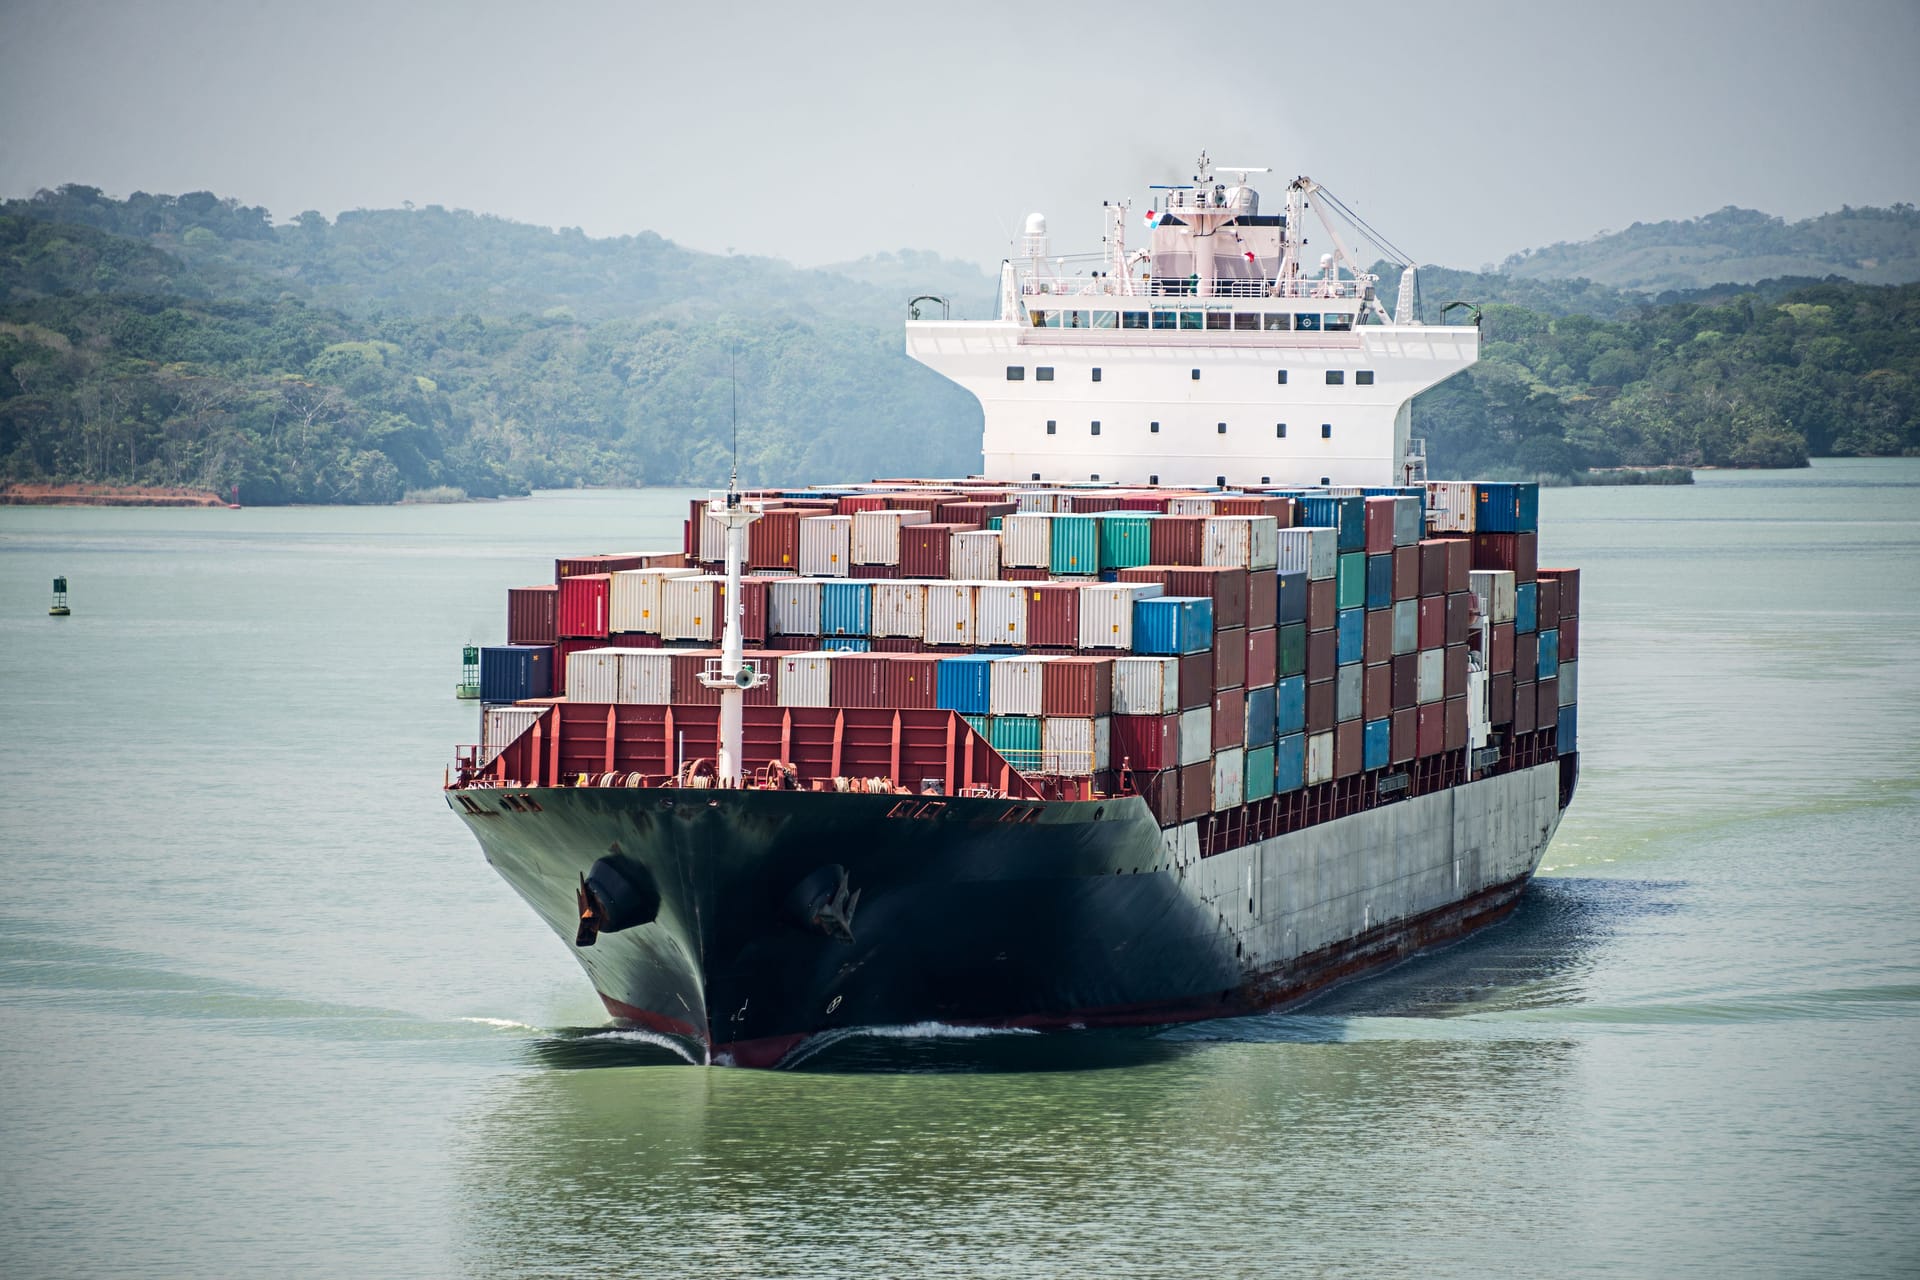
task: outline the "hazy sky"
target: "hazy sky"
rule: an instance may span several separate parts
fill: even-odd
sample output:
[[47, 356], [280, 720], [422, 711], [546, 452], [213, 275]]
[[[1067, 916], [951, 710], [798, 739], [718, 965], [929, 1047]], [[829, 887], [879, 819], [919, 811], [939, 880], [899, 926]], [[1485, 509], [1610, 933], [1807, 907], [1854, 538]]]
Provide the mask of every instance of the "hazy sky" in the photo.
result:
[[862, 4], [103, 3], [0, 1], [0, 195], [77, 181], [122, 194], [210, 189], [275, 212], [436, 203], [603, 235], [652, 230], [693, 248], [763, 253], [813, 265], [906, 246], [996, 262], [1025, 211], [1047, 211], [1058, 253], [1098, 247], [1099, 203], [1186, 176], [1202, 146], [1220, 163], [1270, 165], [1269, 203], [1292, 174], [1310, 173], [1417, 259], [1471, 268], [1521, 248], [1735, 204], [1797, 218], [1840, 206], [1920, 200], [1920, 0], [1818, 3], [1348, 3]]

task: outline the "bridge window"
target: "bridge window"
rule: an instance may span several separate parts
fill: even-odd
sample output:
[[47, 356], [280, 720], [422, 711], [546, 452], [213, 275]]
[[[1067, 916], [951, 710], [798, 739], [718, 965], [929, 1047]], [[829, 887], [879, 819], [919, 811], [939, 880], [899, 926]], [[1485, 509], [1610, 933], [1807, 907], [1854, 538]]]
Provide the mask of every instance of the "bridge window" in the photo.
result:
[[1046, 431], [1048, 435], [1053, 435], [1057, 433], [1057, 424], [1056, 420], [1048, 420], [1046, 424]]
[[1233, 320], [1233, 327], [1236, 331], [1247, 330], [1256, 331], [1260, 329], [1260, 316], [1256, 313], [1234, 313]]
[[1330, 331], [1347, 331], [1352, 329], [1354, 318], [1352, 314], [1346, 313], [1326, 313], [1324, 319], [1324, 329]]
[[1122, 328], [1129, 329], [1149, 329], [1149, 313], [1142, 311], [1129, 311], [1121, 313]]
[[1287, 331], [1293, 328], [1293, 318], [1291, 313], [1280, 312], [1278, 313], [1266, 313], [1265, 318], [1265, 329], [1269, 331]]
[[1038, 314], [1042, 317], [1040, 323], [1045, 327], [1061, 327], [1063, 323], [1063, 313], [1056, 311], [1045, 311]]
[[1210, 330], [1227, 330], [1232, 328], [1232, 313], [1223, 311], [1207, 311], [1206, 316], [1206, 328]]
[[[1102, 379], [1102, 370], [1098, 367], [1094, 367], [1091, 371], [1091, 380], [1094, 382], [1100, 382]], [[1368, 381], [1371, 380], [1369, 374]]]
[[1180, 313], [1180, 328], [1184, 330], [1189, 329], [1204, 329], [1204, 313], [1199, 311], [1184, 311]]
[[1091, 318], [1091, 327], [1106, 329], [1116, 328], [1116, 312], [1103, 310], [1089, 313]]
[[1301, 331], [1319, 331], [1321, 318], [1318, 313], [1298, 313], [1293, 317], [1295, 329]]
[[1050, 381], [1054, 380], [1054, 371], [1052, 367], [1036, 367], [1035, 372], [1035, 379], [1038, 381]]
[[1024, 366], [1008, 366], [1006, 370], [1006, 377], [1008, 381], [1020, 381], [1025, 379], [1025, 370]]
[[1156, 330], [1169, 330], [1178, 328], [1178, 315], [1175, 311], [1157, 310], [1152, 313], [1152, 328]]
[[1374, 372], [1369, 370], [1356, 371], [1355, 378], [1355, 384], [1362, 386], [1370, 386], [1374, 384]]
[[1098, 473], [1094, 473], [1090, 475], [1090, 481], [1099, 481], [1100, 477]]
[[[1335, 386], [1344, 384], [1344, 370], [1327, 370], [1325, 374], [1326, 385]], [[1041, 377], [1050, 377], [1050, 371], [1041, 370]]]

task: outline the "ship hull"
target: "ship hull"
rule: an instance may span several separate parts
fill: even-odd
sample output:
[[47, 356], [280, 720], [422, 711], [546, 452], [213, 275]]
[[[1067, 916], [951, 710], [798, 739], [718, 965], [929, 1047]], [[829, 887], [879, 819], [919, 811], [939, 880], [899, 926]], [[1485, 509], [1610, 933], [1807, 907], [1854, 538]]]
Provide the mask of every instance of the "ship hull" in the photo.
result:
[[[1494, 922], [1512, 908], [1551, 838], [1571, 789], [1571, 759], [1462, 784], [1202, 858], [1197, 824], [1161, 829], [1138, 797], [1046, 803], [767, 791], [532, 788], [516, 812], [486, 788], [452, 794], [490, 862], [576, 954], [611, 1014], [681, 1041], [697, 1059], [772, 1067], [812, 1037], [845, 1029], [925, 1023], [1043, 1028], [1165, 1024], [1275, 1007]], [[651, 918], [577, 947], [580, 879], [605, 859], [645, 892]], [[840, 883], [860, 897], [840, 919], [818, 909]]]

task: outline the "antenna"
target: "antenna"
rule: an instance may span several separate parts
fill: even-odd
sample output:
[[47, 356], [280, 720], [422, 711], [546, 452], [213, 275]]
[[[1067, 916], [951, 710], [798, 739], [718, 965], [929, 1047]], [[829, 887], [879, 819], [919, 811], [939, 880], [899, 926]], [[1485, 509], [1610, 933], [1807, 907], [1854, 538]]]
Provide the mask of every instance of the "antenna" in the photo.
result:
[[737, 348], [730, 347], [729, 353], [730, 363], [730, 471], [728, 488], [730, 493], [737, 489]]

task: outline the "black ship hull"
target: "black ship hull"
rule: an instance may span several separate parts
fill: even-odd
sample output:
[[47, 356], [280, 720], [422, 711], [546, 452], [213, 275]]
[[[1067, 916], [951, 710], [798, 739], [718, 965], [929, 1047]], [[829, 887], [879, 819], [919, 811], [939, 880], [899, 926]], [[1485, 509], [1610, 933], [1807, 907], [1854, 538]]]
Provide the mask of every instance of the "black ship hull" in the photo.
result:
[[[1050, 1028], [1165, 1024], [1274, 1007], [1498, 920], [1512, 908], [1545, 848], [1571, 790], [1571, 758], [1366, 811], [1203, 859], [1192, 827], [1161, 829], [1139, 797], [1052, 803], [757, 790], [540, 788], [510, 793], [481, 788], [449, 794], [494, 866], [572, 948], [612, 1015], [680, 1041], [697, 1060], [773, 1067], [813, 1036], [852, 1028], [925, 1024]], [[581, 930], [583, 877], [602, 893], [618, 885], [620, 904], [603, 931]]]

